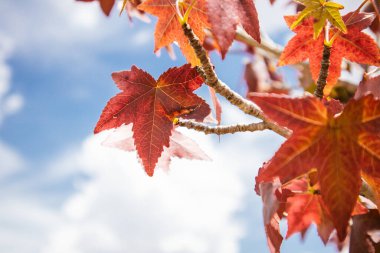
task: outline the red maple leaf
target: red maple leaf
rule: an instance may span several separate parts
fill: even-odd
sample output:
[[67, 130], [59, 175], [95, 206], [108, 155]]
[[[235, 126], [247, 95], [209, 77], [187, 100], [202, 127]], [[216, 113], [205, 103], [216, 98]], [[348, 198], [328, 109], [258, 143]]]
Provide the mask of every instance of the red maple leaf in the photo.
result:
[[[158, 17], [158, 20], [155, 31], [155, 52], [161, 48], [167, 46], [176, 41], [187, 60], [189, 62], [193, 65], [200, 65], [200, 62], [197, 57], [186, 36], [185, 36], [178, 18], [178, 14], [175, 7], [176, 5], [176, 0], [147, 0], [138, 6], [139, 9]], [[204, 28], [205, 29], [210, 27], [207, 17], [205, 5], [205, 0], [197, 0], [192, 8], [189, 17], [188, 22], [192, 29], [199, 39], [201, 43], [203, 43], [205, 36]], [[193, 0], [182, 0], [182, 6], [184, 6], [184, 12], [192, 4]]]
[[[303, 237], [304, 235], [311, 225], [313, 223], [317, 225], [318, 233], [325, 245], [327, 243], [334, 228], [333, 220], [327, 212], [328, 208], [326, 207], [320, 194], [319, 193], [318, 185], [309, 186], [307, 180], [304, 179], [300, 180], [296, 180], [298, 187], [294, 189], [294, 183], [285, 189], [291, 189], [294, 191], [293, 195], [287, 198], [286, 208], [288, 227], [286, 238], [289, 238], [291, 235], [300, 232]], [[357, 201], [354, 209], [352, 215], [357, 215], [367, 213], [367, 209], [359, 202]]]
[[113, 72], [112, 77], [118, 87], [122, 92], [118, 94], [110, 100], [104, 109], [94, 131], [96, 133], [107, 129], [116, 128], [124, 124], [127, 125], [133, 122], [133, 136], [137, 152], [148, 175], [152, 176], [157, 162], [165, 146], [168, 147], [173, 127], [172, 117], [180, 116], [191, 119], [202, 120], [210, 113], [210, 109], [203, 99], [194, 94], [193, 91], [201, 86], [203, 80], [198, 74], [196, 70], [192, 68], [188, 64], [178, 68], [172, 68], [161, 75], [157, 81], [150, 75], [144, 71], [134, 66], [130, 71]]
[[209, 0], [207, 3], [209, 20], [211, 24], [212, 32], [215, 37], [220, 49], [223, 59], [235, 37], [237, 25], [241, 24], [248, 34], [257, 41], [260, 42], [260, 30], [258, 16], [255, 6], [252, 0], [231, 0], [227, 1]]
[[[115, 3], [115, 0], [97, 0], [98, 1], [99, 1], [101, 8], [105, 15], [109, 16], [110, 13]], [[91, 2], [96, 1], [94, 0], [78, 0], [76, 1]]]
[[[169, 147], [164, 147], [164, 151], [158, 161], [157, 166], [167, 171], [169, 167], [172, 157], [183, 158], [193, 160], [204, 160], [209, 161], [211, 160], [204, 151], [202, 151], [198, 144], [188, 137], [177, 131], [174, 128], [170, 137], [170, 142]], [[118, 128], [108, 136], [106, 140], [102, 144], [106, 146], [120, 149], [129, 152], [137, 150], [134, 144], [133, 136], [132, 125], [128, 125], [126, 126], [122, 126]]]
[[[280, 248], [282, 243], [282, 237], [279, 228], [279, 222], [281, 218], [287, 217], [288, 229], [286, 239], [296, 233], [301, 233], [302, 239], [313, 222], [317, 225], [318, 233], [325, 245], [329, 240], [330, 236], [334, 229], [333, 222], [321, 197], [318, 183], [317, 182], [317, 172], [311, 171], [308, 175], [291, 181], [285, 185], [281, 185], [276, 179], [272, 182], [263, 182], [258, 184], [260, 190], [259, 192], [262, 197], [263, 203], [263, 209], [265, 229], [267, 236], [269, 248], [272, 253], [280, 252]], [[368, 210], [358, 201], [357, 201], [352, 215], [359, 215], [367, 213]]]
[[[341, 66], [343, 58], [353, 62], [364, 64], [376, 65], [380, 65], [380, 52], [375, 41], [368, 35], [362, 32], [363, 29], [367, 28], [375, 16], [364, 13], [357, 14], [348, 22], [353, 13], [349, 13], [343, 17], [348, 30], [346, 34], [340, 33], [334, 42], [331, 51], [329, 72], [327, 80], [327, 85], [325, 89], [325, 94], [328, 95], [333, 87], [336, 83], [341, 74]], [[291, 64], [295, 64], [309, 59], [312, 76], [315, 81], [318, 79], [320, 70], [325, 37], [323, 32], [315, 41], [313, 38], [313, 18], [309, 18], [300, 25], [294, 29], [295, 35], [287, 44], [279, 60], [279, 66]], [[295, 21], [296, 16], [286, 16], [285, 19], [289, 27]], [[337, 31], [332, 29], [330, 37]]]
[[380, 179], [380, 100], [368, 95], [357, 100], [351, 100], [345, 107], [343, 112], [336, 114], [338, 106], [327, 106], [321, 101], [315, 97], [291, 98], [286, 96], [257, 94], [252, 93], [250, 97], [264, 112], [268, 117], [283, 126], [293, 130], [293, 134], [280, 148], [272, 159], [266, 164], [257, 177], [257, 182], [271, 181], [274, 177], [279, 177], [282, 183], [288, 182], [306, 173], [312, 169], [317, 169], [318, 177], [322, 199], [326, 206], [329, 216], [334, 217], [333, 222], [340, 240], [344, 239], [347, 233], [346, 229], [360, 191], [362, 174], [375, 179]]

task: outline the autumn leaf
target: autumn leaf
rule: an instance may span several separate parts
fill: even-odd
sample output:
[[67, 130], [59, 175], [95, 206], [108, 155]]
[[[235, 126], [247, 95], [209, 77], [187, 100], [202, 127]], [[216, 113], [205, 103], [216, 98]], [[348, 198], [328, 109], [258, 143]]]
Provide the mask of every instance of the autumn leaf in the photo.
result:
[[292, 130], [293, 134], [280, 148], [275, 155], [262, 169], [257, 178], [257, 182], [267, 182], [278, 176], [282, 183], [288, 182], [306, 173], [311, 169], [315, 168], [318, 173], [318, 178], [322, 199], [330, 216], [334, 217], [333, 222], [340, 240], [344, 239], [347, 233], [346, 229], [360, 191], [362, 174], [372, 178], [380, 178], [380, 100], [368, 95], [357, 100], [351, 100], [341, 113], [335, 114], [331, 106], [326, 107], [324, 103], [315, 97], [291, 98], [286, 96], [257, 94], [250, 94], [250, 99], [258, 105], [270, 119]]
[[326, 24], [326, 19], [328, 21], [342, 32], [344, 33], [348, 32], [346, 26], [339, 12], [344, 6], [334, 2], [330, 2], [323, 0], [293, 0], [296, 2], [305, 6], [305, 7], [298, 15], [296, 20], [291, 24], [290, 29], [295, 29], [299, 25], [307, 18], [311, 16], [317, 21], [313, 23], [314, 35], [314, 39], [318, 38], [318, 37], [322, 31]]
[[[341, 66], [343, 58], [353, 62], [378, 66], [380, 63], [380, 53], [376, 43], [370, 36], [361, 31], [368, 26], [369, 22], [368, 14], [361, 13], [353, 17], [351, 21], [347, 25], [347, 34], [340, 33], [337, 37], [332, 46], [330, 60], [329, 74], [327, 80], [327, 85], [324, 91], [325, 95], [329, 94], [332, 88], [336, 83], [341, 74]], [[287, 44], [279, 60], [279, 65], [282, 66], [290, 64], [295, 64], [309, 59], [312, 76], [315, 81], [317, 80], [320, 72], [324, 40], [324, 35], [319, 36], [317, 40], [313, 40], [313, 22], [312, 18], [305, 21], [300, 25], [294, 29], [296, 35]], [[284, 18], [290, 27], [297, 17], [289, 16]], [[352, 12], [342, 17], [345, 22], [352, 16]], [[373, 14], [370, 19], [373, 20]]]
[[[198, 145], [198, 144], [188, 137], [177, 131], [174, 128], [170, 137], [170, 142], [169, 147], [165, 147], [162, 154], [157, 163], [157, 167], [159, 167], [166, 171], [169, 170], [169, 167], [172, 157], [183, 158], [191, 160], [204, 160], [209, 161], [211, 160], [207, 155]], [[134, 143], [133, 137], [132, 124], [119, 127], [112, 132], [102, 144], [105, 146], [117, 148], [129, 152], [136, 150]]]
[[[318, 233], [324, 244], [327, 244], [334, 229], [332, 219], [328, 213], [320, 194], [319, 184], [317, 180], [318, 176], [316, 170], [312, 170], [306, 174], [289, 182], [285, 185], [281, 185], [277, 178], [272, 182], [264, 182], [258, 183], [260, 196], [262, 196], [263, 204], [264, 223], [267, 234], [268, 245], [272, 253], [279, 252], [282, 241], [282, 237], [278, 228], [278, 224], [281, 219], [286, 217], [288, 224], [286, 239], [290, 238], [293, 234], [300, 233], [303, 239], [310, 226], [314, 223], [317, 227]], [[352, 215], [361, 215], [369, 212], [358, 200], [354, 209]], [[261, 174], [259, 170], [259, 175]]]
[[[318, 233], [324, 244], [326, 244], [329, 240], [330, 236], [334, 229], [333, 220], [330, 215], [326, 211], [327, 209], [321, 197], [318, 182], [314, 185], [310, 185], [307, 179], [296, 179], [288, 186], [285, 188], [293, 191], [293, 195], [288, 197], [286, 200], [286, 208], [288, 227], [286, 238], [287, 239], [294, 234], [300, 232], [302, 236], [303, 236], [312, 224], [316, 224]], [[358, 201], [357, 201], [354, 209], [352, 215], [367, 214], [367, 209]]]
[[247, 33], [254, 39], [259, 42], [261, 41], [260, 36], [260, 29], [257, 11], [252, 0], [232, 0], [226, 1], [212, 0], [208, 0], [207, 5], [209, 20], [211, 24], [211, 30], [219, 46], [223, 58], [224, 58], [235, 37], [237, 25], [241, 24]]
[[[158, 17], [158, 20], [155, 31], [155, 53], [161, 48], [167, 46], [176, 41], [187, 60], [187, 61], [193, 65], [200, 65], [200, 62], [183, 31], [177, 16], [176, 7], [176, 0], [147, 0], [138, 6], [139, 9]], [[202, 44], [205, 37], [204, 29], [210, 28], [206, 12], [205, 0], [197, 0], [192, 8], [189, 16], [188, 23]], [[193, 0], [182, 0], [182, 6], [184, 6], [184, 12], [192, 4]]]
[[94, 132], [97, 133], [101, 131], [133, 123], [133, 137], [137, 152], [148, 175], [152, 176], [157, 162], [163, 151], [164, 147], [169, 147], [170, 138], [173, 127], [172, 118], [181, 116], [188, 119], [202, 120], [210, 113], [210, 109], [203, 99], [194, 94], [193, 91], [201, 86], [203, 79], [198, 75], [197, 71], [188, 64], [178, 68], [172, 68], [161, 75], [157, 81], [150, 75], [144, 71], [134, 66], [130, 71], [113, 72], [112, 77], [118, 87], [122, 92], [118, 94], [110, 100], [104, 109], [96, 126]]
[[271, 253], [276, 253], [280, 252], [280, 249], [283, 239], [282, 235], [281, 235], [279, 223], [281, 218], [278, 214], [278, 210], [280, 206], [280, 202], [278, 200], [276, 196], [276, 191], [281, 187], [281, 183], [277, 180], [270, 182], [264, 182], [259, 185], [259, 192], [261, 196], [263, 204], [263, 217], [265, 230], [267, 238], [267, 242], [269, 249]]
[[307, 180], [298, 180], [304, 185], [300, 192], [297, 193], [287, 199], [287, 206], [286, 211], [288, 215], [287, 217], [288, 227], [286, 238], [288, 238], [294, 234], [300, 232], [303, 236], [309, 228], [313, 223], [317, 225], [318, 233], [325, 245], [326, 244], [334, 228], [332, 221], [328, 214], [326, 213], [323, 201], [320, 195], [315, 191], [311, 191], [308, 189]]
[[[97, 1], [99, 1], [100, 5], [101, 8], [105, 15], [109, 16], [110, 13], [115, 3], [115, 0], [98, 0]], [[76, 0], [78, 1], [87, 2], [91, 2], [95, 1], [95, 0]]]

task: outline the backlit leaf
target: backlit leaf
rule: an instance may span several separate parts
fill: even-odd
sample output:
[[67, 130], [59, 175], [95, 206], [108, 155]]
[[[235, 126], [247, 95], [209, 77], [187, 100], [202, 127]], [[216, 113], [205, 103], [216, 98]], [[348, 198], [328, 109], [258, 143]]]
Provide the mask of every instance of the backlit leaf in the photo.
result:
[[[193, 65], [201, 65], [195, 53], [183, 31], [180, 23], [178, 19], [178, 14], [176, 10], [176, 0], [147, 0], [138, 6], [139, 9], [158, 17], [158, 19], [155, 31], [155, 52], [163, 47], [167, 46], [176, 41], [187, 60], [187, 61]], [[189, 16], [188, 22], [192, 29], [199, 39], [202, 44], [206, 35], [203, 29], [210, 28], [206, 11], [205, 0], [197, 0], [192, 9]], [[184, 12], [190, 6], [193, 0], [183, 0]]]
[[133, 137], [137, 152], [148, 175], [152, 176], [157, 162], [163, 151], [164, 147], [169, 147], [170, 138], [173, 128], [172, 118], [181, 116], [190, 119], [202, 120], [210, 113], [210, 109], [203, 99], [194, 94], [193, 91], [201, 86], [203, 79], [198, 75], [197, 71], [188, 65], [185, 65], [179, 68], [172, 68], [161, 75], [157, 81], [146, 72], [134, 66], [130, 71], [113, 72], [112, 77], [118, 87], [122, 92], [118, 94], [110, 100], [104, 109], [94, 131], [96, 133], [108, 129], [115, 128], [133, 123]]

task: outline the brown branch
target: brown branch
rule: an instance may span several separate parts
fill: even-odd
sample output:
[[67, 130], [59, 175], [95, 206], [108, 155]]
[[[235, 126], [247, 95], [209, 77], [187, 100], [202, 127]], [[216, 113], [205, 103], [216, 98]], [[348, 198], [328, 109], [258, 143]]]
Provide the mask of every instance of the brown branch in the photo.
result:
[[209, 134], [218, 134], [216, 135], [233, 134], [239, 132], [248, 132], [261, 131], [265, 130], [270, 129], [267, 123], [264, 122], [248, 124], [240, 124], [228, 126], [209, 126], [202, 123], [200, 123], [188, 120], [179, 119], [176, 121], [176, 125], [188, 128], [196, 131], [205, 133], [206, 135]]
[[277, 58], [279, 58], [282, 53], [283, 49], [280, 45], [278, 45], [271, 41], [262, 40], [261, 44], [256, 41], [245, 32], [239, 29], [236, 33], [235, 39], [247, 45], [257, 48], [259, 48]]
[[327, 83], [328, 71], [330, 64], [331, 46], [324, 44], [323, 54], [322, 56], [321, 67], [317, 83], [317, 87], [314, 93], [315, 96], [321, 99], [323, 98], [323, 91]]
[[206, 84], [211, 87], [219, 94], [226, 98], [229, 102], [237, 107], [246, 114], [251, 115], [262, 120], [267, 124], [270, 129], [279, 134], [285, 137], [290, 136], [290, 131], [287, 129], [280, 126], [273, 122], [269, 121], [259, 109], [250, 101], [244, 98], [237, 93], [230, 89], [226, 84], [219, 80], [215, 72], [214, 73], [214, 68], [208, 56], [207, 55], [206, 51], [200, 43], [199, 40], [193, 32], [189, 25], [186, 23], [181, 26], [185, 35], [189, 40], [190, 44], [194, 50], [197, 56], [201, 63], [202, 68], [198, 68], [200, 75], [204, 77]]

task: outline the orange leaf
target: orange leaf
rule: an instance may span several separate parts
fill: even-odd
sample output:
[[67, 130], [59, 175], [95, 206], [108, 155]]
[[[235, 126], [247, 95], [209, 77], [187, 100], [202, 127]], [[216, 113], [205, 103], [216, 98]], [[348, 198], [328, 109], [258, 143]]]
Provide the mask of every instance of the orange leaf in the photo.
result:
[[[157, 162], [162, 153], [165, 146], [169, 148], [169, 143], [173, 128], [172, 115], [180, 116], [191, 119], [202, 120], [210, 113], [210, 109], [203, 99], [194, 94], [193, 91], [201, 86], [203, 79], [198, 75], [197, 71], [188, 64], [178, 68], [172, 68], [162, 74], [157, 81], [146, 72], [134, 66], [130, 71], [113, 72], [112, 77], [118, 87], [122, 92], [118, 94], [110, 100], [104, 109], [94, 131], [96, 133], [108, 129], [115, 128], [133, 123], [133, 137], [137, 152], [148, 175], [152, 176]], [[186, 112], [186, 115], [178, 115], [179, 112]]]
[[[155, 52], [161, 48], [169, 45], [175, 41], [178, 42], [180, 48], [189, 63], [193, 65], [200, 65], [200, 62], [197, 57], [186, 36], [185, 36], [178, 18], [178, 14], [176, 11], [176, 0], [147, 0], [138, 6], [139, 9], [158, 17], [155, 33]], [[204, 29], [209, 28], [210, 26], [207, 18], [205, 4], [205, 0], [197, 0], [190, 13], [188, 21], [189, 24], [199, 39], [202, 44], [205, 37]], [[183, 0], [183, 6], [188, 7], [192, 4], [193, 0]]]
[[361, 173], [373, 178], [380, 178], [380, 100], [368, 95], [358, 100], [351, 100], [345, 107], [342, 113], [334, 114], [332, 110], [338, 106], [327, 106], [315, 97], [291, 98], [286, 96], [257, 94], [253, 93], [250, 97], [264, 112], [268, 117], [283, 126], [293, 130], [293, 134], [280, 148], [273, 157], [260, 172], [257, 178], [257, 182], [271, 181], [274, 177], [279, 177], [282, 183], [288, 182], [306, 173], [313, 168], [317, 169], [322, 199], [326, 206], [328, 213], [333, 219], [334, 226], [341, 241], [346, 237], [348, 223], [357, 200], [361, 185]]
[[[325, 90], [326, 95], [330, 94], [331, 89], [336, 83], [341, 74], [341, 66], [343, 58], [353, 62], [378, 66], [380, 63], [380, 52], [375, 41], [368, 35], [362, 32], [373, 20], [373, 16], [369, 17], [368, 14], [361, 13], [353, 17], [347, 25], [348, 32], [345, 34], [340, 33], [334, 42], [331, 51], [329, 73]], [[309, 59], [312, 76], [315, 81], [318, 79], [321, 66], [323, 47], [325, 38], [324, 35], [319, 36], [317, 40], [313, 40], [313, 20], [309, 19], [304, 21], [301, 25], [295, 28], [296, 35], [289, 41], [282, 54], [279, 61], [280, 66], [291, 64], [295, 64]], [[287, 16], [285, 19], [289, 26], [291, 25], [296, 18], [295, 16]], [[345, 22], [352, 16], [352, 12], [342, 17]]]

